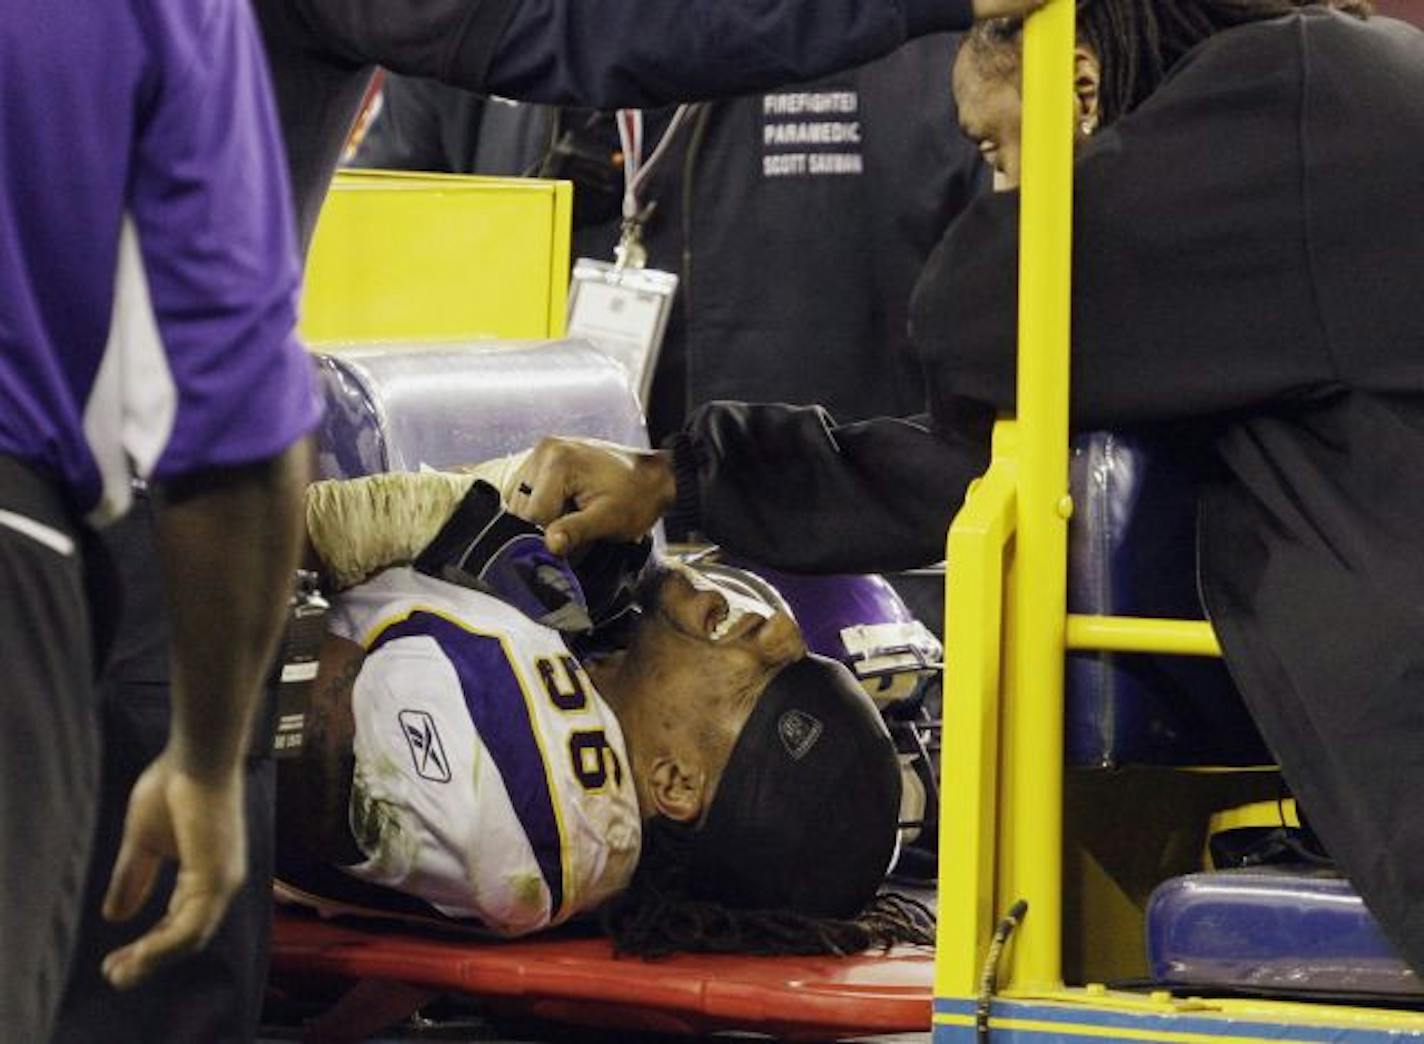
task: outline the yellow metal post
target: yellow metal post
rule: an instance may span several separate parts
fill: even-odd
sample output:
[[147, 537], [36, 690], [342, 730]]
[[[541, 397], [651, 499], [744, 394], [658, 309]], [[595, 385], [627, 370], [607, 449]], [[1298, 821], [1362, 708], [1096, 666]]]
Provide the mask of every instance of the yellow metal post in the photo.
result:
[[1072, 213], [1074, 0], [1053, 0], [1026, 25], [1024, 49], [1018, 387], [1020, 470], [1015, 575], [1020, 586], [1012, 595], [1015, 682], [1011, 727], [1006, 728], [1004, 822], [1012, 825], [1013, 835], [1005, 839], [1001, 900], [1028, 899], [1029, 912], [1012, 953], [1009, 986], [1021, 990], [1050, 990], [1061, 986], [1063, 711], [1063, 662], [1065, 645], [1068, 494], [1068, 445]]
[[[1062, 982], [1063, 758], [1063, 666], [1067, 648], [1219, 657], [1220, 645], [1207, 621], [1072, 615], [1066, 613], [1071, 289], [1074, 0], [1052, 0], [1030, 20], [1025, 35], [1018, 420], [996, 425], [993, 463], [956, 518], [948, 539], [944, 771], [934, 1040], [946, 1042], [977, 1039], [975, 998], [990, 925], [1017, 898], [1027, 899], [1030, 908], [1011, 949], [1005, 990], [1015, 1001], [993, 1015], [994, 1028], [1044, 1039], [1198, 1040], [1339, 1039], [1424, 1039], [1424, 1019], [1416, 1013], [1245, 999], [1174, 998], [1165, 990], [1146, 997], [1093, 986], [1066, 989]], [[1267, 805], [1270, 821], [1282, 811]]]
[[940, 820], [936, 997], [971, 996], [977, 991], [980, 972], [995, 921], [995, 878], [997, 871], [997, 842], [999, 736], [1001, 713], [1005, 557], [1016, 519], [1017, 464], [1014, 458], [1015, 424], [1005, 421], [995, 427], [993, 462], [984, 477], [972, 488], [948, 535], [946, 561], [946, 645], [951, 651], [952, 667], [946, 672]]

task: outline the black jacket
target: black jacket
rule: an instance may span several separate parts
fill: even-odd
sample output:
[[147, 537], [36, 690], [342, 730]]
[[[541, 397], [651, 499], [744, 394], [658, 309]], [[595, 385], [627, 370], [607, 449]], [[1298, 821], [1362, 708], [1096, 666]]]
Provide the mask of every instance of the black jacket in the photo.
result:
[[[975, 196], [983, 168], [972, 145], [960, 135], [947, 81], [955, 44], [947, 37], [929, 37], [863, 68], [800, 86], [709, 107], [693, 127], [677, 179], [662, 195], [676, 198], [678, 225], [660, 236], [682, 281], [680, 307], [658, 374], [650, 425], [656, 438], [680, 425], [689, 409], [717, 398], [823, 405], [845, 420], [924, 411], [925, 387], [908, 333], [909, 298], [919, 273], [947, 226]], [[822, 128], [845, 129], [858, 139], [851, 143], [805, 144], [799, 139]], [[840, 100], [847, 111], [826, 116], [795, 111]]]
[[[682, 281], [655, 380], [648, 421], [655, 441], [682, 425], [690, 408], [718, 398], [820, 404], [848, 420], [924, 410], [924, 386], [908, 334], [909, 295], [932, 248], [976, 192], [983, 175], [976, 151], [960, 134], [946, 78], [955, 52], [951, 36], [923, 37], [868, 65], [790, 88], [703, 106], [670, 146], [639, 201], [655, 207], [644, 234], [650, 265], [678, 273]], [[463, 91], [423, 80], [395, 76], [386, 83], [384, 106], [356, 156], [357, 166], [494, 174], [528, 174], [545, 168], [552, 141], [573, 133], [589, 155], [605, 157], [606, 177], [580, 180], [575, 203], [574, 255], [610, 259], [619, 236], [622, 177], [611, 161], [619, 146], [612, 117], [484, 100]], [[651, 152], [668, 120], [669, 110], [648, 113], [645, 152]]]
[[[1153, 96], [1087, 146], [1076, 167], [1072, 421], [1080, 429], [1170, 424], [1211, 446], [1220, 469], [1202, 494], [1198, 564], [1205, 603], [1239, 687], [1324, 841], [1415, 969], [1424, 969], [1424, 312], [1424, 34], [1398, 23], [1312, 10], [1219, 34], [1188, 55]], [[734, 405], [707, 407], [674, 442], [680, 509], [725, 546], [775, 565], [811, 570], [896, 568], [937, 560], [967, 482], [985, 468], [992, 417], [1013, 407], [1018, 198], [1010, 194], [977, 201], [940, 244], [918, 288], [912, 321], [931, 389], [931, 416], [837, 427], [820, 411]]]

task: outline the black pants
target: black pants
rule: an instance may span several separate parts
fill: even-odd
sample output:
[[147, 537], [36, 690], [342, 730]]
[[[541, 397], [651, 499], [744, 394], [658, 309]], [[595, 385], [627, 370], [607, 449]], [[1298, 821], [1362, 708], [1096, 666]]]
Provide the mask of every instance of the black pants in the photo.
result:
[[[79, 943], [53, 1040], [59, 1042], [121, 1044], [221, 1044], [252, 1040], [259, 1021], [264, 987], [271, 920], [272, 830], [276, 773], [270, 756], [248, 759], [246, 803], [249, 863], [247, 883], [234, 899], [220, 930], [201, 953], [163, 969], [141, 987], [119, 994], [102, 979], [99, 966], [106, 953], [138, 937], [164, 915], [175, 873], [171, 867], [163, 874], [148, 904], [132, 922], [117, 926], [106, 923], [98, 912], [121, 838], [128, 796], [136, 778], [167, 741], [169, 722], [169, 636], [164, 617], [160, 570], [147, 503], [141, 500], [129, 516], [105, 532], [104, 541], [122, 573], [124, 613], [101, 687], [104, 738], [102, 790]], [[257, 740], [253, 749], [271, 748]]]
[[0, 457], [0, 687], [5, 722], [0, 729], [0, 1018], [0, 1040], [26, 1044], [45, 1040], [57, 1007], [73, 947], [94, 816], [98, 769], [93, 677], [94, 656], [79, 535], [54, 489], [9, 458]]

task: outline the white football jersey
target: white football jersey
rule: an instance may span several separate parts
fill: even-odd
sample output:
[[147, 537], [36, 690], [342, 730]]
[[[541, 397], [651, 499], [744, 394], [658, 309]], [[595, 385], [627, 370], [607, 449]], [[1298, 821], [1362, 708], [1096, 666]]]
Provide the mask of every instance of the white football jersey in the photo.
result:
[[352, 833], [368, 860], [345, 870], [356, 877], [419, 897], [449, 916], [474, 918], [499, 935], [523, 935], [587, 911], [627, 886], [638, 859], [641, 821], [620, 725], [558, 634], [497, 599], [401, 568], [389, 570], [339, 596], [331, 615], [331, 630], [366, 647], [367, 655], [353, 688], [355, 767], [350, 814]]

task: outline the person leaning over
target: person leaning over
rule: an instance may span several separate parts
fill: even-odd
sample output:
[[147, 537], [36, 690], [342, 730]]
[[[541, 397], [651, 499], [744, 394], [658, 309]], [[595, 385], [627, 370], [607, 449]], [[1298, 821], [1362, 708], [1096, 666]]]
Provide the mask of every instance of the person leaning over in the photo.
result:
[[176, 858], [182, 870], [164, 921], [104, 962], [109, 981], [127, 987], [161, 964], [204, 945], [246, 872], [240, 766], [253, 701], [281, 619], [300, 534], [300, 498], [308, 467], [303, 439], [318, 417], [308, 362], [293, 335], [298, 276], [287, 185], [261, 47], [242, 0], [112, 0], [103, 4], [58, 0], [5, 5], [0, 20], [0, 491], [0, 661], [7, 677], [0, 745], [0, 940], [0, 1034], [26, 1042], [47, 1040], [70, 958], [94, 816], [99, 741], [94, 718], [94, 680], [116, 605], [92, 531], [125, 510], [134, 473], [151, 481], [161, 503], [159, 537], [174, 635], [174, 719], [167, 746], [135, 785], [106, 903], [108, 916], [122, 919], [141, 903], [161, 862]]
[[[1095, 0], [1078, 4], [1072, 418], [1076, 429], [1170, 427], [1171, 437], [1197, 445], [1210, 468], [1197, 512], [1201, 593], [1234, 680], [1322, 839], [1411, 966], [1424, 971], [1424, 822], [1416, 795], [1424, 792], [1424, 721], [1417, 712], [1424, 659], [1424, 324], [1416, 290], [1424, 262], [1424, 33], [1401, 23], [1305, 0]], [[940, 559], [947, 527], [969, 483], [987, 467], [993, 418], [1014, 408], [1018, 197], [1010, 190], [974, 202], [931, 256], [912, 305], [913, 335], [927, 362], [931, 416], [837, 426], [821, 410], [725, 403], [705, 407], [662, 452], [646, 453], [567, 441], [545, 443], [525, 477], [534, 494], [513, 497], [512, 508], [549, 525], [551, 550], [644, 530], [664, 510], [691, 516], [712, 539], [752, 559], [794, 570], [894, 569]], [[1016, 118], [1000, 119], [973, 99], [984, 73], [961, 68], [961, 117], [1006, 177], [1016, 171]], [[1012, 25], [970, 42], [962, 61], [1017, 67]], [[554, 522], [570, 500], [580, 510]]]

